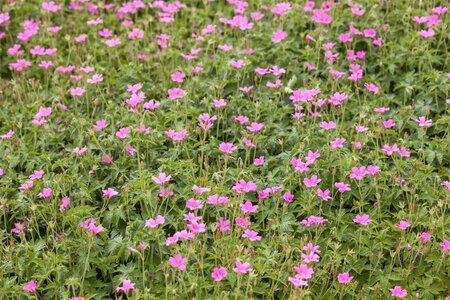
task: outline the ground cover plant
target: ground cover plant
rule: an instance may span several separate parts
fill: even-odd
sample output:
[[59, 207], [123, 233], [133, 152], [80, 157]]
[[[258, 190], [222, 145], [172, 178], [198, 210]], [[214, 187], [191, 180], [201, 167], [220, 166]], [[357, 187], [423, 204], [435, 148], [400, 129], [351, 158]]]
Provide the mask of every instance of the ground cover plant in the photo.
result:
[[72, 1], [0, 0], [0, 299], [450, 299], [450, 177], [450, 42], [448, 2], [427, 0], [351, 1], [198, 0], [192, 1]]

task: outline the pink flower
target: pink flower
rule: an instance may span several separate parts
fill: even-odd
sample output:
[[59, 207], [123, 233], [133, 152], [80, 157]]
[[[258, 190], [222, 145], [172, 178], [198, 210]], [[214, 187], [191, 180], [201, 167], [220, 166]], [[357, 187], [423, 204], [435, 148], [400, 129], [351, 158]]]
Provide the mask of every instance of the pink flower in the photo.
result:
[[96, 235], [101, 232], [104, 231], [104, 227], [101, 224], [97, 225], [96, 224], [96, 220], [92, 218], [88, 218], [80, 224], [80, 227], [83, 228], [94, 235]]
[[51, 197], [52, 195], [53, 190], [50, 188], [44, 188], [38, 195], [39, 198], [43, 199], [47, 199]]
[[294, 195], [289, 192], [285, 192], [283, 195], [283, 200], [288, 203], [291, 203], [294, 199]]
[[296, 271], [296, 276], [301, 279], [307, 279], [305, 280], [312, 278], [313, 273], [314, 275], [314, 270], [311, 268], [306, 264], [301, 264], [297, 266], [294, 266], [294, 270]]
[[320, 123], [320, 127], [325, 130], [330, 130], [336, 128], [336, 123], [332, 121], [328, 122], [324, 121]]
[[251, 125], [246, 127], [250, 132], [258, 132], [265, 126], [261, 123], [252, 122]]
[[71, 202], [70, 198], [65, 196], [61, 200], [60, 207], [60, 211], [64, 211], [69, 206]]
[[186, 268], [186, 264], [188, 260], [187, 258], [183, 258], [180, 254], [176, 254], [174, 257], [170, 257], [169, 260], [170, 265], [174, 268], [178, 268], [180, 270], [185, 270]]
[[203, 207], [203, 205], [202, 200], [198, 200], [193, 198], [186, 200], [186, 208], [190, 209], [191, 210], [195, 210], [202, 209]]
[[4, 173], [4, 172], [3, 168], [0, 168], [0, 177], [2, 177]]
[[252, 271], [252, 268], [250, 267], [250, 263], [246, 262], [242, 263], [241, 262], [239, 259], [236, 261], [235, 268], [233, 268], [233, 270], [234, 272], [240, 274], [244, 274], [248, 273]]
[[340, 273], [337, 275], [337, 279], [340, 284], [347, 284], [351, 282], [353, 278], [354, 277], [350, 276], [348, 272], [344, 273]]
[[422, 116], [417, 119], [416, 120], [417, 124], [418, 122], [419, 127], [425, 127], [427, 128], [432, 126], [432, 120], [428, 120], [423, 116]]
[[291, 4], [288, 2], [280, 2], [282, 3], [277, 3], [271, 10], [272, 13], [278, 16], [284, 16], [286, 12], [290, 10], [291, 8]]
[[220, 232], [226, 232], [231, 230], [230, 224], [231, 226], [231, 221], [229, 220], [224, 220], [221, 216], [216, 224]]
[[14, 134], [14, 131], [10, 130], [5, 134], [4, 135], [0, 135], [0, 139], [4, 140], [8, 140], [11, 139]]
[[419, 236], [422, 242], [426, 242], [430, 240], [431, 238], [431, 234], [427, 232], [422, 232]]
[[145, 221], [145, 227], [155, 228], [165, 223], [165, 219], [162, 215], [158, 215], [155, 219], [152, 219], [152, 218]]
[[400, 286], [395, 286], [395, 287], [390, 289], [391, 293], [392, 296], [396, 298], [403, 298], [407, 296], [407, 291]]
[[308, 228], [312, 226], [313, 225], [319, 225], [324, 223], [328, 221], [326, 218], [314, 216], [311, 216], [306, 219], [302, 220], [300, 223], [304, 225], [304, 226]]
[[32, 172], [34, 173], [29, 176], [29, 179], [34, 180], [41, 179], [45, 173], [43, 170], [35, 170]]
[[108, 188], [108, 189], [102, 191], [103, 193], [103, 198], [110, 199], [115, 196], [119, 194], [117, 191], [112, 188]]
[[225, 205], [229, 203], [229, 198], [225, 196], [220, 196], [217, 194], [213, 194], [215, 195], [212, 195], [207, 198], [207, 202], [208, 204], [217, 205]]
[[286, 32], [282, 31], [274, 31], [272, 34], [272, 42], [277, 43], [279, 43], [288, 37], [288, 34]]
[[105, 43], [108, 47], [114, 47], [121, 44], [121, 42], [120, 38], [111, 38], [113, 39], [106, 40]]
[[23, 286], [23, 290], [27, 292], [34, 293], [36, 291], [37, 287], [37, 281], [33, 280], [30, 281]]
[[101, 120], [96, 121], [95, 125], [93, 126], [95, 130], [97, 130], [98, 131], [103, 129], [107, 127], [108, 125], [108, 124], [105, 119], [104, 121], [103, 119]]
[[252, 201], [246, 201], [245, 203], [241, 204], [240, 205], [241, 211], [244, 213], [255, 213], [259, 206], [255, 204], [254, 206], [251, 202]]
[[157, 176], [159, 177], [152, 176], [152, 181], [155, 183], [159, 185], [164, 185], [162, 184], [169, 182], [171, 178], [171, 175], [166, 175], [165, 173], [161, 173]]
[[387, 129], [394, 127], [397, 124], [391, 119], [389, 119], [383, 122], [383, 126]]
[[429, 30], [421, 30], [419, 31], [419, 35], [425, 38], [429, 38], [435, 35], [435, 31], [431, 28], [427, 29]]
[[172, 88], [168, 90], [169, 98], [169, 100], [174, 100], [182, 98], [185, 94], [184, 90], [180, 88]]
[[308, 286], [308, 282], [300, 278], [297, 275], [293, 277], [288, 277], [288, 281], [292, 283], [295, 287], [306, 286]]
[[108, 164], [112, 163], [113, 159], [114, 158], [108, 155], [104, 155], [102, 158], [102, 162], [105, 164]]
[[330, 142], [330, 146], [334, 149], [339, 148], [343, 148], [344, 146], [344, 144], [346, 140], [345, 138], [338, 138]]
[[175, 73], [171, 74], [171, 80], [178, 83], [182, 83], [184, 81], [185, 75], [184, 73], [180, 71], [176, 71]]
[[313, 12], [313, 16], [312, 14], [311, 19], [314, 23], [321, 24], [330, 24], [332, 21], [332, 17], [327, 14], [326, 13], [324, 10], [320, 9], [314, 9]]
[[85, 146], [81, 148], [77, 147], [72, 150], [73, 154], [74, 152], [75, 154], [80, 156], [84, 154], [88, 150], [87, 147], [88, 146]]
[[376, 93], [375, 94], [379, 92], [379, 87], [374, 84], [370, 83], [365, 83], [364, 85], [366, 89], [370, 92]]
[[245, 64], [244, 65], [244, 61], [240, 60], [235, 60], [237, 61], [232, 61], [231, 60], [230, 65], [233, 67], [237, 69], [241, 69]]
[[247, 193], [256, 191], [257, 187], [255, 183], [252, 181], [246, 182], [246, 181], [242, 179], [235, 183], [235, 184], [232, 189], [232, 190], [238, 194]]
[[134, 289], [134, 283], [131, 281], [126, 279], [122, 281], [122, 286], [117, 287], [116, 290], [118, 292], [123, 292], [125, 293], [129, 291]]
[[253, 165], [254, 164], [256, 166], [260, 166], [264, 165], [265, 161], [265, 157], [264, 156], [260, 156], [260, 157], [254, 159]]
[[353, 167], [351, 170], [350, 178], [353, 179], [357, 179], [355, 180], [361, 181], [367, 174], [367, 168], [364, 166], [360, 167]]
[[168, 136], [171, 140], [175, 142], [184, 140], [187, 137], [188, 133], [186, 130], [178, 131], [173, 130], [175, 129], [170, 129], [165, 132], [166, 136]]
[[369, 216], [370, 215], [365, 214], [363, 215], [356, 215], [356, 216], [353, 220], [354, 223], [363, 225], [364, 226], [368, 226], [372, 221]]
[[214, 99], [212, 104], [213, 104], [215, 108], [219, 108], [226, 107], [227, 105], [227, 101], [226, 103], [225, 99]]
[[128, 138], [131, 131], [132, 130], [128, 127], [125, 127], [120, 129], [114, 134], [119, 138], [122, 139], [124, 139]]
[[228, 273], [226, 267], [225, 267], [221, 266], [223, 267], [218, 267], [214, 268], [211, 274], [211, 277], [217, 282], [221, 281], [222, 280], [227, 277]]
[[231, 143], [221, 143], [219, 146], [219, 150], [224, 153], [227, 154], [231, 154], [237, 150], [237, 147], [235, 146]]
[[313, 175], [309, 178], [304, 178], [303, 183], [304, 183], [306, 187], [311, 188], [317, 186], [321, 181], [322, 180], [315, 175]]
[[257, 241], [261, 240], [261, 236], [259, 236], [257, 231], [249, 230], [251, 229], [246, 229], [241, 237], [249, 239], [251, 241]]
[[336, 181], [335, 186], [341, 194], [342, 193], [347, 192], [347, 191], [351, 191], [350, 185], [346, 183], [342, 182], [337, 182]]
[[324, 191], [319, 188], [316, 193], [318, 197], [319, 197], [324, 201], [329, 201], [331, 198], [330, 194], [330, 190], [327, 189], [325, 190]]
[[103, 76], [100, 74], [94, 74], [92, 78], [88, 79], [87, 78], [87, 83], [93, 84], [98, 83], [103, 81]]
[[70, 94], [74, 97], [78, 96], [82, 96], [85, 92], [86, 90], [84, 88], [78, 87], [74, 87], [76, 88], [71, 88], [70, 90]]
[[445, 240], [441, 242], [440, 245], [442, 249], [444, 252], [448, 252], [450, 249], [450, 242], [449, 240]]
[[411, 223], [407, 220], [402, 220], [396, 225], [397, 229], [398, 227], [399, 229], [404, 231], [405, 230], [411, 226]]

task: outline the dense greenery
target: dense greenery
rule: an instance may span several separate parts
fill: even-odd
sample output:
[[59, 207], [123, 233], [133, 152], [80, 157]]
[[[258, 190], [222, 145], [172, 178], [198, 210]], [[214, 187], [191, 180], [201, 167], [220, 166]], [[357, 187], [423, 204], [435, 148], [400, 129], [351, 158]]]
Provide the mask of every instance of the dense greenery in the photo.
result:
[[450, 177], [450, 42], [448, 1], [423, 0], [312, 2], [298, 0], [278, 3], [272, 0], [153, 1], [76, 1], [0, 0], [0, 299], [220, 299], [449, 299], [450, 291]]

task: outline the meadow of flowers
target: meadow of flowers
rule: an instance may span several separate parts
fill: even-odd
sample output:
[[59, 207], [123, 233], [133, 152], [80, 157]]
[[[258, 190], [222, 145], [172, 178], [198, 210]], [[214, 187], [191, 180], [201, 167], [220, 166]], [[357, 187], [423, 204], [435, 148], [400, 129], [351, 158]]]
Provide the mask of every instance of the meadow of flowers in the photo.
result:
[[120, 1], [104, 0], [0, 0], [0, 299], [450, 299], [450, 17], [448, 1], [412, 0], [305, 1], [243, 0]]

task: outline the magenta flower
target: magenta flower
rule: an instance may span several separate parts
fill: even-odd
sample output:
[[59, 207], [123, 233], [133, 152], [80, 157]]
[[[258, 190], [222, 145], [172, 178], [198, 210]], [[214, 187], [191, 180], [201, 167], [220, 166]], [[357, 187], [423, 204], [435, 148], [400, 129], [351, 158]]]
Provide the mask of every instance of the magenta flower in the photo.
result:
[[164, 185], [162, 184], [169, 182], [171, 178], [171, 175], [165, 175], [167, 174], [163, 172], [158, 175], [158, 177], [152, 176], [152, 181], [157, 184], [160, 185]]
[[256, 166], [260, 166], [264, 165], [265, 161], [265, 157], [264, 156], [260, 156], [260, 157], [255, 158], [253, 164]]
[[211, 274], [211, 277], [217, 282], [221, 281], [222, 280], [227, 277], [228, 273], [226, 267], [220, 266], [222, 267], [218, 267], [214, 268]]
[[178, 131], [173, 130], [175, 129], [170, 129], [165, 132], [166, 136], [168, 136], [171, 140], [175, 142], [184, 140], [187, 137], [188, 133], [186, 130]]
[[117, 293], [118, 292], [122, 292], [127, 293], [129, 291], [134, 289], [134, 283], [131, 281], [126, 279], [122, 281], [122, 285], [116, 288]]
[[355, 180], [361, 181], [367, 173], [367, 168], [364, 166], [360, 167], [353, 167], [351, 170], [350, 178], [353, 179], [357, 179]]
[[235, 146], [231, 143], [221, 143], [219, 146], [219, 150], [224, 153], [227, 154], [231, 154], [237, 150], [237, 147]]
[[254, 206], [252, 203], [253, 202], [247, 201], [244, 203], [239, 204], [239, 206], [244, 214], [249, 213], [255, 213], [259, 206], [255, 204]]
[[102, 191], [103, 193], [103, 198], [108, 199], [110, 199], [115, 196], [119, 194], [117, 191], [112, 188], [108, 188], [108, 189]]
[[260, 234], [256, 231], [248, 229], [247, 228], [242, 236], [242, 237], [250, 240], [251, 241], [257, 241], [261, 240], [261, 236], [258, 235]]
[[85, 146], [81, 148], [77, 147], [72, 150], [72, 152], [79, 156], [80, 156], [87, 152], [88, 148], [87, 150], [87, 146]]
[[337, 275], [337, 279], [340, 284], [346, 284], [350, 283], [353, 279], [352, 275], [351, 277], [348, 272], [344, 273], [340, 273]]
[[328, 122], [324, 121], [320, 123], [320, 127], [325, 130], [330, 130], [336, 128], [336, 123], [332, 121]]
[[96, 235], [101, 232], [104, 231], [104, 227], [101, 225], [102, 224], [96, 225], [96, 220], [92, 218], [88, 218], [90, 219], [87, 219], [80, 224], [80, 228], [81, 227], [85, 229], [94, 235]]
[[339, 148], [343, 148], [344, 144], [346, 140], [345, 138], [338, 138], [330, 142], [330, 146], [334, 149]]
[[259, 132], [264, 126], [264, 124], [260, 123], [252, 122], [251, 125], [246, 127], [250, 132]]
[[403, 231], [410, 227], [411, 225], [411, 223], [407, 220], [402, 220], [395, 226], [398, 228]]
[[347, 191], [351, 191], [350, 185], [346, 183], [342, 182], [337, 182], [336, 181], [335, 186], [341, 194], [342, 193], [347, 192]]
[[308, 286], [308, 282], [307, 281], [300, 278], [300, 277], [296, 275], [293, 277], [288, 277], [288, 281], [292, 283], [295, 287]]
[[403, 298], [407, 296], [407, 291], [400, 286], [395, 286], [395, 287], [390, 289], [391, 293], [392, 296], [396, 298]]
[[169, 260], [170, 265], [174, 268], [176, 268], [180, 270], [185, 270], [186, 268], [186, 264], [188, 260], [187, 258], [183, 258], [180, 254], [176, 254], [174, 257], [170, 257]]
[[301, 264], [297, 266], [294, 266], [294, 270], [296, 271], [296, 276], [298, 276], [298, 278], [307, 280], [308, 279], [312, 278], [313, 273], [314, 275], [314, 270], [311, 268], [306, 264]]
[[288, 37], [288, 34], [286, 32], [282, 31], [274, 31], [272, 34], [272, 42], [277, 43], [279, 43]]
[[174, 100], [182, 98], [185, 94], [184, 90], [180, 88], [172, 88], [168, 90], [169, 100]]
[[428, 119], [428, 120], [423, 116], [419, 117], [416, 121], [418, 123], [419, 127], [423, 127], [427, 128], [432, 126], [432, 120]]
[[324, 190], [322, 190], [319, 188], [316, 193], [318, 197], [319, 197], [324, 201], [330, 201], [328, 200], [332, 199], [330, 195], [330, 191], [328, 189]]
[[370, 215], [365, 214], [363, 215], [356, 215], [356, 216], [353, 220], [354, 223], [359, 224], [364, 226], [368, 226], [372, 221], [369, 216]]
[[60, 207], [60, 211], [63, 211], [68, 208], [71, 202], [70, 198], [65, 196], [61, 200]]
[[303, 183], [304, 183], [306, 187], [311, 188], [317, 186], [321, 181], [322, 180], [315, 175], [313, 175], [309, 178], [304, 178]]
[[33, 280], [30, 281], [23, 286], [23, 290], [27, 292], [34, 293], [36, 291], [37, 287], [37, 281]]
[[444, 252], [448, 252], [450, 249], [450, 242], [449, 240], [445, 240], [441, 242], [440, 245], [442, 249]]
[[120, 129], [114, 134], [119, 138], [122, 139], [124, 139], [128, 138], [131, 131], [132, 130], [128, 127], [125, 127]]
[[332, 17], [327, 14], [326, 13], [324, 10], [320, 9], [314, 9], [313, 12], [313, 16], [312, 14], [311, 19], [314, 23], [321, 24], [330, 24], [332, 21]]
[[176, 71], [175, 73], [171, 74], [171, 80], [178, 83], [182, 83], [184, 81], [185, 75], [184, 73], [180, 71]]
[[154, 219], [151, 218], [145, 221], [145, 227], [155, 228], [165, 223], [165, 218], [161, 215], [159, 215]]
[[235, 268], [233, 268], [233, 271], [238, 274], [245, 274], [251, 272], [253, 269], [250, 267], [250, 263], [246, 262], [242, 263], [241, 262], [239, 259], [236, 261]]
[[95, 130], [99, 131], [107, 127], [108, 125], [108, 124], [105, 119], [104, 121], [103, 119], [101, 120], [96, 121], [95, 125], [93, 126]]
[[71, 88], [70, 90], [70, 94], [74, 97], [82, 96], [85, 92], [86, 91], [85, 89], [80, 87], [75, 87], [77, 88]]
[[44, 188], [38, 195], [39, 198], [43, 199], [47, 199], [51, 197], [52, 195], [53, 190], [50, 188]]

